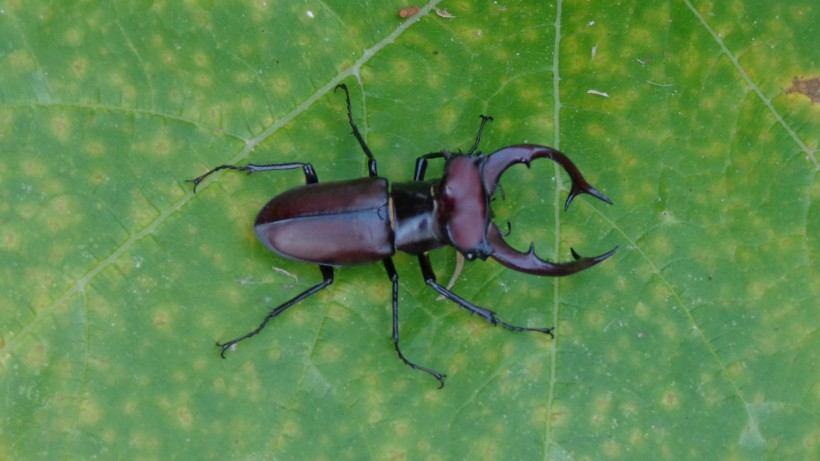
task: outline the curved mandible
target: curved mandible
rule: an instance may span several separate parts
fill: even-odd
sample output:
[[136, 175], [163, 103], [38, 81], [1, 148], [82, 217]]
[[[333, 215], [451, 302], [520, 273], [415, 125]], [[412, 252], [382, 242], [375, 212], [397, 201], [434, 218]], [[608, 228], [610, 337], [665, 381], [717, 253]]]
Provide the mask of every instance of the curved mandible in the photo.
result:
[[491, 257], [508, 268], [533, 275], [546, 276], [561, 276], [570, 275], [588, 268], [601, 262], [613, 255], [618, 250], [617, 246], [608, 252], [594, 257], [582, 257], [572, 250], [575, 261], [564, 263], [554, 263], [539, 258], [535, 253], [533, 243], [527, 253], [517, 251], [505, 242], [500, 231], [495, 223], [490, 223], [488, 231], [488, 240], [493, 250]]
[[512, 165], [518, 163], [523, 163], [529, 167], [531, 161], [540, 158], [548, 158], [559, 164], [570, 176], [572, 183], [572, 187], [565, 203], [565, 211], [576, 196], [584, 193], [589, 194], [611, 205], [611, 200], [588, 183], [573, 162], [563, 153], [550, 147], [527, 144], [521, 144], [503, 148], [488, 156], [483, 166], [482, 178], [489, 195], [493, 193], [503, 172]]
[[[507, 168], [517, 163], [523, 163], [529, 167], [532, 160], [540, 158], [548, 158], [559, 164], [571, 178], [572, 186], [564, 206], [565, 211], [576, 196], [585, 193], [593, 196], [611, 205], [611, 200], [588, 183], [573, 162], [563, 153], [550, 147], [526, 144], [505, 147], [488, 156], [483, 165], [482, 176], [487, 193], [491, 196], [497, 186], [500, 177]], [[495, 223], [490, 222], [487, 231], [488, 241], [493, 251], [490, 256], [500, 263], [514, 270], [534, 275], [551, 276], [565, 276], [584, 270], [607, 259], [617, 251], [617, 246], [608, 252], [594, 257], [582, 257], [572, 250], [575, 261], [563, 263], [555, 263], [541, 259], [535, 253], [533, 243], [527, 253], [517, 251], [505, 242], [502, 234]]]

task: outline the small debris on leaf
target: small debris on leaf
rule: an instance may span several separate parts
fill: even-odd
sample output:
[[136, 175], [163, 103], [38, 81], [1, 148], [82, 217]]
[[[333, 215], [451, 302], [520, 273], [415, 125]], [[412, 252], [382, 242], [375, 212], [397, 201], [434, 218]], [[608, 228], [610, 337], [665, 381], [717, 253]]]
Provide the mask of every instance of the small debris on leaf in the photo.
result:
[[600, 96], [605, 97], [609, 97], [608, 93], [599, 91], [597, 90], [591, 89], [587, 91], [587, 94], [591, 94]]
[[420, 8], [416, 6], [412, 6], [401, 9], [399, 12], [399, 17], [404, 18], [408, 18], [413, 16], [417, 14], [420, 10]]
[[434, 9], [437, 15], [443, 18], [449, 19], [453, 19], [456, 17], [449, 12], [445, 9], [435, 8]]
[[[462, 253], [456, 251], [456, 264], [455, 269], [450, 279], [445, 288], [450, 291], [458, 279], [463, 271], [465, 259]], [[436, 298], [436, 301], [440, 301], [446, 299], [442, 294]]]

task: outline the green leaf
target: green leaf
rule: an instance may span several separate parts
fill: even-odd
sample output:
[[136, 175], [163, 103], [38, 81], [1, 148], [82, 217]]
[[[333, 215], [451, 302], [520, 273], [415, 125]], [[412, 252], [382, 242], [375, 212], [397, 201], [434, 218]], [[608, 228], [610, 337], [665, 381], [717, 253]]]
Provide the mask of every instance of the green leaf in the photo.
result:
[[[355, 1], [143, 2], [4, 2], [0, 12], [0, 458], [10, 459], [815, 459], [820, 455], [819, 405], [820, 190], [817, 186], [819, 16], [814, 2], [644, 2], [429, 2], [411, 19], [397, 16], [408, 3]], [[569, 260], [571, 247], [588, 256], [621, 246], [614, 258], [574, 276], [550, 280], [513, 272], [492, 261], [468, 263], [452, 290], [514, 325], [556, 326], [556, 339], [494, 327], [436, 295], [422, 280], [415, 258], [399, 253], [402, 350], [409, 359], [447, 374], [446, 388], [398, 361], [391, 341], [390, 284], [380, 264], [339, 269], [334, 284], [271, 321], [263, 332], [220, 357], [214, 344], [253, 330], [271, 309], [321, 280], [318, 269], [272, 255], [256, 240], [252, 227], [256, 212], [271, 196], [305, 182], [299, 170], [247, 176], [229, 171], [211, 175], [194, 194], [187, 180], [223, 163], [312, 162], [322, 182], [365, 176], [367, 163], [347, 124], [343, 96], [332, 90], [341, 81], [351, 87], [353, 115], [379, 162], [379, 172], [394, 181], [411, 180], [416, 157], [431, 151], [470, 149], [482, 113], [494, 116], [481, 139], [484, 152], [523, 142], [550, 145], [567, 152], [592, 184], [613, 199], [613, 207], [583, 195], [563, 212], [569, 181], [550, 161], [511, 169], [503, 178], [505, 197], [493, 201], [497, 223], [511, 222], [510, 241], [523, 250], [533, 241], [541, 257]], [[448, 281], [456, 266], [454, 249], [431, 254], [440, 281]], [[437, 16], [432, 7], [446, 8], [453, 18]], [[441, 162], [430, 162], [429, 177], [439, 173]]]

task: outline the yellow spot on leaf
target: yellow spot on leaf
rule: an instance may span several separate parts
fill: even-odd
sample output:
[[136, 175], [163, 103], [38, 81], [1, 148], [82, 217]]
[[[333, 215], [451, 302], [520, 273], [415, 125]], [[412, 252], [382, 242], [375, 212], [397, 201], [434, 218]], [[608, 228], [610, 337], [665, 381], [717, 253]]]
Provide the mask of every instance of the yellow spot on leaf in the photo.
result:
[[63, 115], [58, 115], [53, 117], [51, 121], [51, 130], [54, 136], [61, 141], [65, 142], [70, 138], [71, 132], [71, 124], [69, 119]]
[[87, 400], [82, 403], [80, 410], [79, 417], [81, 422], [89, 425], [97, 423], [102, 417], [102, 412], [98, 406], [97, 402], [91, 400]]

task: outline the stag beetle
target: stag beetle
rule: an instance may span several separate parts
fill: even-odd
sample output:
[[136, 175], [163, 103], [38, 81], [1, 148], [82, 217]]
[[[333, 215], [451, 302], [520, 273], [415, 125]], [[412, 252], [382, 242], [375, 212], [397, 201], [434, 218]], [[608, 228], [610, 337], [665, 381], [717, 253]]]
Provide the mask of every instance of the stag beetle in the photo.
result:
[[[566, 155], [550, 147], [524, 144], [505, 147], [489, 155], [477, 151], [483, 129], [491, 117], [483, 116], [474, 144], [466, 154], [446, 151], [428, 153], [416, 159], [414, 181], [389, 184], [387, 179], [378, 175], [376, 160], [353, 120], [349, 93], [345, 84], [335, 87], [345, 92], [348, 120], [353, 133], [368, 161], [369, 177], [321, 184], [311, 163], [297, 162], [274, 164], [221, 165], [192, 180], [194, 189], [212, 173], [226, 169], [242, 171], [248, 174], [267, 171], [302, 169], [307, 184], [284, 192], [270, 200], [258, 214], [254, 227], [258, 239], [273, 252], [286, 258], [318, 265], [324, 280], [272, 310], [256, 328], [243, 336], [218, 345], [223, 359], [226, 351], [234, 345], [259, 333], [270, 320], [295, 304], [329, 286], [334, 280], [334, 268], [381, 261], [392, 283], [392, 339], [399, 358], [409, 367], [431, 374], [444, 387], [444, 374], [416, 364], [405, 357], [399, 346], [398, 287], [399, 278], [391, 257], [398, 250], [417, 255], [425, 282], [442, 295], [472, 313], [512, 331], [534, 331], [554, 336], [551, 328], [530, 328], [511, 325], [500, 320], [493, 311], [475, 305], [438, 284], [427, 252], [446, 245], [454, 246], [468, 260], [492, 258], [513, 270], [541, 276], [564, 276], [584, 270], [612, 256], [618, 247], [596, 257], [581, 257], [572, 249], [573, 262], [553, 263], [537, 257], [532, 244], [528, 252], [517, 251], [503, 240], [504, 235], [494, 222], [490, 202], [503, 172], [513, 164], [522, 163], [529, 167], [531, 160], [547, 158], [558, 163], [569, 175], [572, 185], [564, 206], [565, 211], [575, 197], [585, 193], [611, 204], [609, 199], [590, 185]], [[445, 159], [444, 172], [442, 179], [425, 180], [428, 160]]]

